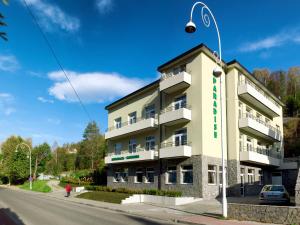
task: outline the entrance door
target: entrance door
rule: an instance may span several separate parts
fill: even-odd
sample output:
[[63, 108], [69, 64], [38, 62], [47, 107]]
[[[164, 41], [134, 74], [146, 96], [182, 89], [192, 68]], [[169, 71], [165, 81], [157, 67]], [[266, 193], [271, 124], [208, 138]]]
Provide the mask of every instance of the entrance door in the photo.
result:
[[275, 185], [282, 185], [282, 173], [280, 172], [272, 172], [272, 184]]

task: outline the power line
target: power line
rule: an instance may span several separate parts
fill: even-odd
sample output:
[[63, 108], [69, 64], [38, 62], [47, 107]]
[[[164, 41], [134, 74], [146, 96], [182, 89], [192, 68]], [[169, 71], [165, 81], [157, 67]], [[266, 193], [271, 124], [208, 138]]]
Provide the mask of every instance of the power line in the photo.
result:
[[28, 12], [34, 21], [38, 28], [49, 49], [60, 69], [63, 73], [69, 83], [75, 94], [80, 104], [90, 121], [92, 121], [92, 119], [90, 115], [82, 101], [79, 95], [73, 85], [67, 74], [59, 60], [55, 53], [55, 52], [50, 42], [43, 31], [35, 16], [32, 12], [26, 1], [27, 0], [23, 0], [25, 6]]

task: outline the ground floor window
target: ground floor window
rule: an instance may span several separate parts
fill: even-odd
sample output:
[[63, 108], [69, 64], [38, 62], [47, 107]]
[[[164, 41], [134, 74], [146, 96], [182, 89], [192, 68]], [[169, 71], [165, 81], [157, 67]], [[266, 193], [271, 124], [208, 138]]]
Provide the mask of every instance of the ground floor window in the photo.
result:
[[135, 183], [142, 183], [143, 181], [143, 177], [144, 173], [142, 168], [138, 168], [136, 171], [135, 179]]
[[153, 183], [154, 181], [154, 168], [147, 168], [146, 171], [146, 182], [149, 183]]
[[254, 184], [254, 180], [255, 182], [254, 177], [255, 179], [254, 174], [254, 169], [248, 169], [248, 184]]
[[114, 182], [127, 182], [128, 180], [128, 170], [127, 168], [125, 169], [121, 169], [117, 170], [114, 174]]
[[175, 184], [177, 181], [177, 177], [176, 166], [171, 166], [169, 167], [168, 167], [166, 179], [166, 183], [171, 184]]
[[[222, 185], [223, 183], [223, 173], [222, 166], [219, 166], [219, 184]], [[226, 184], [228, 184], [227, 169], [227, 167], [225, 167], [225, 172], [226, 180]]]
[[216, 171], [216, 166], [214, 165], [208, 165], [208, 184], [216, 184], [216, 174], [217, 176]]
[[193, 167], [192, 165], [188, 165], [186, 166], [182, 166], [182, 183], [185, 184], [192, 184], [193, 182]]

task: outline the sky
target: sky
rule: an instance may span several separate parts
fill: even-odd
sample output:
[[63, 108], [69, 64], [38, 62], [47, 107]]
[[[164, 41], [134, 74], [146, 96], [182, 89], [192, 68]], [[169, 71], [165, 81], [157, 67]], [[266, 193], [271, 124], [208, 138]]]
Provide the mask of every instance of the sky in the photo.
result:
[[[184, 0], [104, 0], [26, 0], [27, 3], [48, 40], [61, 64], [67, 73], [73, 85], [85, 106], [91, 119], [96, 121], [103, 134], [107, 127], [107, 113], [104, 107], [114, 101], [157, 79], [159, 75], [157, 71], [158, 66], [197, 45], [203, 43], [214, 50], [218, 50], [217, 34], [213, 23], [208, 29], [202, 24], [200, 7], [195, 10], [193, 18], [197, 26], [197, 32], [193, 34], [184, 33], [184, 28], [189, 19], [191, 7], [195, 1]], [[0, 41], [0, 142], [12, 135], [20, 135], [25, 138], [32, 138], [34, 145], [47, 141], [51, 145], [55, 140], [60, 144], [81, 141], [83, 131], [90, 119], [79, 103], [71, 87], [53, 56], [38, 28], [24, 5], [24, 0], [10, 0], [9, 6], [0, 5], [0, 11], [6, 18], [7, 27], [0, 27], [1, 31], [7, 31], [9, 42]], [[251, 71], [256, 68], [267, 68], [271, 70], [286, 70], [292, 66], [299, 66], [300, 38], [300, 1], [296, 0], [272, 0], [221, 0], [207, 0], [206, 3], [214, 14], [218, 24], [221, 36], [223, 57], [226, 62], [236, 59]]]

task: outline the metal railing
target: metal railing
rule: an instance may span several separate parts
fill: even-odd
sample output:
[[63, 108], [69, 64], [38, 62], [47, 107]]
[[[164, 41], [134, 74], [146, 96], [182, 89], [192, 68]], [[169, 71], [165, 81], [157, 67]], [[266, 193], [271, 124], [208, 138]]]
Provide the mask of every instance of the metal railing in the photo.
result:
[[264, 92], [264, 91], [251, 81], [249, 79], [245, 78], [245, 80], [241, 80], [239, 81], [239, 85], [242, 85], [247, 84], [253, 87], [254, 88], [261, 94], [270, 101], [274, 104], [279, 108], [279, 104], [273, 99]]
[[243, 113], [240, 118], [241, 119], [246, 118], [250, 118], [263, 125], [267, 127], [271, 130], [275, 132], [280, 134], [282, 132], [279, 129], [272, 126], [263, 120], [257, 117], [252, 114], [248, 113]]
[[183, 74], [184, 73], [188, 73], [188, 74], [190, 73], [186, 71], [182, 71], [177, 73], [172, 72], [166, 73], [161, 74], [161, 76], [160, 80], [162, 81], [168, 79], [168, 78]]
[[137, 123], [141, 121], [146, 120], [151, 118], [156, 119], [158, 118], [158, 116], [156, 113], [155, 116], [151, 117], [150, 116], [148, 117], [145, 116], [136, 118], [133, 122], [127, 121], [124, 122], [119, 125], [119, 127], [113, 126], [106, 129], [106, 132], [111, 131], [117, 129], [119, 129], [123, 127]]
[[175, 111], [183, 108], [191, 110], [192, 107], [191, 106], [186, 104], [187, 103], [183, 103], [180, 108], [176, 107], [172, 105], [173, 106], [169, 106], [161, 110], [160, 113], [161, 114], [168, 112]]
[[127, 149], [121, 150], [120, 154], [116, 154], [115, 152], [108, 152], [106, 156], [119, 156], [125, 154], [135, 154], [139, 152], [148, 151], [158, 151], [158, 147], [159, 146], [155, 145], [154, 149], [151, 149], [147, 150], [146, 148], [136, 147], [136, 150], [134, 152], [130, 152], [129, 149]]
[[279, 152], [275, 149], [268, 149], [257, 147], [256, 148], [252, 146], [248, 146], [242, 145], [244, 146], [240, 146], [240, 150], [241, 152], [243, 151], [250, 152], [254, 152], [264, 155], [269, 156], [275, 158], [281, 159], [282, 157], [280, 152]]
[[173, 147], [184, 146], [191, 146], [191, 142], [189, 141], [183, 141], [179, 142], [173, 141], [174, 142], [169, 142], [161, 143], [161, 148]]

